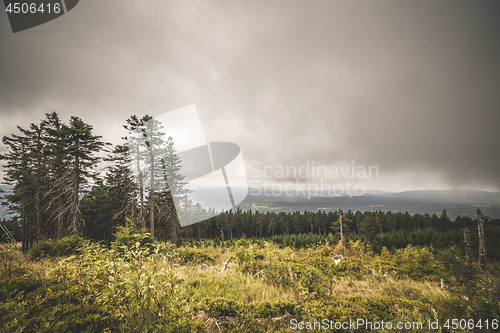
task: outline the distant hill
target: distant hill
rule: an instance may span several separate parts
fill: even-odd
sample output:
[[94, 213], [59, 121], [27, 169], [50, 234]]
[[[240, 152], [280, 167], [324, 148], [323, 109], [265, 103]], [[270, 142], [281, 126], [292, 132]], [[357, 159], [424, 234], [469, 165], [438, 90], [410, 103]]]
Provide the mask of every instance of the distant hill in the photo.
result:
[[[272, 211], [276, 212], [313, 211], [321, 210], [328, 211], [334, 211], [341, 207], [345, 211], [349, 210], [354, 211], [382, 211], [403, 212], [407, 211], [411, 214], [421, 213], [440, 214], [445, 208], [452, 219], [459, 215], [475, 218], [477, 208], [480, 208], [485, 215], [494, 218], [500, 218], [500, 192], [492, 192], [473, 190], [450, 190], [446, 191], [432, 190], [422, 190], [398, 192], [376, 191], [377, 190], [367, 191], [363, 196], [335, 196], [326, 194], [311, 196], [310, 200], [305, 194], [290, 196], [283, 193], [279, 195], [265, 195], [264, 191], [251, 188], [247, 197], [239, 206], [243, 210], [251, 209], [259, 212]], [[194, 199], [203, 204], [208, 204], [219, 201], [227, 196], [227, 188], [208, 188], [197, 192], [198, 196]], [[6, 216], [6, 207], [0, 205], [0, 219]], [[232, 188], [233, 194], [243, 194], [246, 190], [238, 188]], [[10, 190], [12, 186], [0, 185], [0, 189], [6, 191]]]
[[289, 212], [306, 210], [311, 211], [323, 210], [328, 211], [338, 210], [341, 206], [343, 210], [360, 211], [382, 211], [403, 212], [407, 211], [411, 214], [421, 213], [440, 214], [445, 208], [453, 220], [457, 215], [468, 216], [475, 218], [477, 208], [480, 208], [485, 215], [494, 218], [500, 218], [500, 193], [472, 190], [433, 191], [433, 190], [398, 192], [370, 191], [361, 196], [338, 196], [326, 195], [312, 196], [309, 200], [307, 195], [295, 196], [280, 195], [276, 196], [260, 194], [254, 188], [240, 206], [244, 209], [250, 209], [262, 211], [284, 211]]
[[[0, 203], [2, 202], [1, 198], [13, 188], [13, 186], [7, 185], [0, 185]], [[4, 218], [8, 218], [7, 209], [6, 207], [0, 204], [0, 220]]]
[[432, 191], [428, 190], [421, 190], [417, 191], [408, 191], [389, 194], [389, 196], [401, 198], [419, 199], [428, 200], [436, 200], [446, 202], [467, 204], [486, 205], [500, 205], [500, 192], [490, 192], [474, 190], [436, 190]]

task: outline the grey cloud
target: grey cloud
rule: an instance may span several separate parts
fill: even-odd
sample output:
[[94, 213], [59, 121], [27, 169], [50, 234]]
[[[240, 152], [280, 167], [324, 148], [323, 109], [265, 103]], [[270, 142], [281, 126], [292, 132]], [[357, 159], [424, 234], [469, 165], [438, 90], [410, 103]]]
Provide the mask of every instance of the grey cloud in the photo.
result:
[[354, 161], [359, 164], [379, 166], [383, 179], [371, 186], [386, 189], [392, 181], [410, 189], [421, 186], [418, 176], [445, 187], [500, 188], [499, 120], [500, 116], [500, 40], [499, 5], [494, 1], [376, 1], [179, 1], [157, 2], [81, 1], [71, 12], [58, 19], [29, 31], [13, 34], [6, 32], [6, 14], [0, 14], [0, 92], [1, 136], [15, 132], [15, 126], [39, 121], [45, 112], [58, 111], [65, 120], [71, 115], [81, 116], [109, 141], [119, 142], [122, 122], [132, 114], [156, 115], [196, 102], [209, 141], [228, 141], [238, 143], [247, 162], [259, 161], [268, 165], [302, 165], [309, 159], [319, 164], [332, 165]]

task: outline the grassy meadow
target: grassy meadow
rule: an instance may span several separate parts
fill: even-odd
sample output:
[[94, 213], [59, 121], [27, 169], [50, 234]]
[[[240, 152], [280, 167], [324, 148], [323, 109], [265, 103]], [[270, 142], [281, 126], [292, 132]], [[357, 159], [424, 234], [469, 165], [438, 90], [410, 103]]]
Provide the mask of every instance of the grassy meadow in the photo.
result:
[[[438, 320], [442, 332], [482, 332], [495, 330], [484, 326], [484, 320], [489, 319], [488, 325], [500, 317], [499, 269], [497, 263], [488, 263], [486, 271], [479, 271], [475, 265], [467, 265], [462, 257], [462, 249], [453, 248], [437, 251], [424, 247], [409, 246], [392, 252], [384, 248], [380, 254], [374, 253], [368, 244], [360, 241], [332, 242], [327, 235], [324, 240], [300, 248], [284, 246], [265, 239], [237, 239], [222, 243], [212, 240], [200, 240], [175, 248], [172, 244], [155, 242], [144, 232], [122, 228], [110, 248], [75, 236], [38, 242], [26, 255], [6, 244], [1, 245], [0, 290], [0, 332], [273, 332], [324, 331], [325, 327], [313, 326], [326, 320], [332, 324], [359, 320], [390, 323], [423, 322], [421, 329], [381, 328], [377, 332], [439, 331], [426, 326]], [[474, 327], [461, 327], [444, 327], [447, 319], [474, 319]], [[338, 332], [371, 331], [366, 327], [336, 329], [330, 325], [326, 331]], [[344, 258], [336, 264], [331, 258], [342, 253]], [[483, 328], [476, 327], [480, 318]]]

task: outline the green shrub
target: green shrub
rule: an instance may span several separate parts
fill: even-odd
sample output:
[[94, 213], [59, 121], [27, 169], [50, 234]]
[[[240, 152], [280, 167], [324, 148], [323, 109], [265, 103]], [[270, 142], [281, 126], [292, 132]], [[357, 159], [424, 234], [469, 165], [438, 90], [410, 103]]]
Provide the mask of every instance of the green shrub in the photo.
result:
[[287, 313], [294, 315], [298, 314], [300, 308], [294, 303], [279, 301], [275, 303], [271, 303], [266, 301], [258, 303], [252, 305], [252, 309], [256, 318], [265, 318], [276, 317], [281, 316]]
[[474, 265], [468, 265], [462, 256], [462, 249], [457, 249], [454, 245], [439, 252], [438, 256], [441, 260], [445, 268], [444, 275], [444, 279], [447, 284], [459, 284], [468, 288], [473, 288], [476, 284], [477, 279], [480, 274], [480, 271], [478, 267]]
[[9, 298], [13, 298], [18, 295], [23, 295], [28, 294], [38, 288], [42, 285], [41, 281], [31, 278], [23, 277], [18, 278], [14, 278], [9, 280], [0, 281], [0, 303], [5, 301]]
[[239, 316], [241, 308], [239, 304], [235, 301], [220, 297], [214, 299], [206, 298], [204, 301], [204, 309], [207, 314], [213, 317], [230, 316]]
[[413, 279], [420, 280], [439, 281], [440, 277], [443, 276], [444, 267], [442, 263], [434, 258], [433, 254], [429, 251], [427, 247], [420, 248], [409, 245], [407, 248], [397, 250], [394, 257], [395, 266], [398, 273], [405, 275]]
[[5, 332], [15, 331], [32, 332], [103, 332], [108, 327], [114, 327], [119, 324], [118, 318], [113, 315], [111, 309], [103, 306], [92, 299], [84, 297], [85, 293], [77, 281], [70, 279], [63, 280], [51, 279], [35, 280], [31, 278], [17, 278], [9, 281], [0, 283], [0, 288], [3, 292], [0, 298], [0, 307], [4, 310], [0, 312], [0, 331]]
[[115, 240], [111, 244], [111, 249], [121, 254], [128, 250], [132, 250], [136, 248], [138, 243], [140, 248], [146, 248], [150, 250], [150, 253], [152, 253], [154, 248], [154, 240], [149, 233], [144, 230], [141, 230], [135, 227], [127, 226], [118, 226], [118, 230], [115, 234]]
[[79, 236], [73, 235], [74, 236], [65, 237], [61, 239], [54, 244], [53, 251], [56, 255], [61, 256], [67, 256], [75, 254], [80, 254], [81, 250], [85, 243], [85, 240]]
[[270, 241], [276, 244], [281, 248], [289, 247], [294, 248], [304, 248], [320, 244], [324, 244], [326, 238], [322, 235], [309, 233], [307, 234], [300, 234], [282, 235], [278, 235], [270, 238]]
[[215, 259], [204, 253], [192, 248], [180, 248], [175, 251], [178, 253], [178, 256], [182, 263], [194, 262], [199, 263], [211, 264], [215, 264]]
[[251, 256], [250, 251], [249, 251], [245, 249], [239, 249], [236, 253], [237, 262], [240, 264], [242, 264], [251, 260]]
[[63, 256], [67, 256], [81, 253], [81, 250], [85, 243], [85, 240], [78, 236], [74, 235], [72, 236], [65, 237], [59, 240], [43, 240], [36, 243], [34, 245], [27, 253], [28, 257], [35, 259], [49, 257]]
[[299, 286], [303, 294], [308, 298], [314, 298], [320, 296], [323, 292], [322, 288], [324, 280], [324, 276], [321, 271], [311, 266], [306, 266], [303, 271], [300, 272], [299, 277]]
[[43, 240], [34, 244], [32, 248], [27, 252], [28, 257], [30, 257], [34, 259], [48, 257], [52, 257], [55, 255], [54, 252], [54, 242], [50, 240]]
[[[261, 276], [264, 282], [274, 286], [283, 287], [291, 287], [295, 284], [290, 276], [288, 268], [288, 263], [284, 262], [273, 262], [271, 263], [267, 261], [255, 261], [252, 263], [247, 262], [242, 265], [242, 272], [249, 274], [253, 276]], [[300, 276], [302, 270], [305, 269], [303, 265], [292, 263], [290, 264], [293, 275], [295, 273]]]

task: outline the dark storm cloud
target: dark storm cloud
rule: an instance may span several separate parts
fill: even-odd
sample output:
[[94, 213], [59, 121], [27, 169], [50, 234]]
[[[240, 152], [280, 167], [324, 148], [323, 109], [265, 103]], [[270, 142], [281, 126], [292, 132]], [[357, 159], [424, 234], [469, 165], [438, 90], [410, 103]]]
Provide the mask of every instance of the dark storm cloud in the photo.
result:
[[500, 52], [499, 9], [495, 2], [443, 1], [186, 1], [146, 2], [97, 1], [84, 1], [63, 17], [25, 32], [7, 33], [5, 12], [0, 15], [0, 89], [1, 136], [15, 132], [15, 126], [38, 122], [45, 112], [58, 111], [65, 121], [71, 115], [81, 116], [109, 141], [119, 142], [121, 124], [132, 114], [159, 114], [193, 103], [197, 104], [207, 139], [238, 142], [248, 164], [258, 161], [265, 165], [302, 165], [308, 160], [327, 165], [350, 163], [379, 166], [381, 178], [373, 187], [386, 188], [396, 185], [409, 189], [421, 186], [500, 188], [499, 124]]
[[[259, 136], [267, 136], [266, 154], [278, 152], [275, 163], [304, 164], [307, 159], [328, 164], [354, 161], [366, 165], [378, 165], [386, 181], [399, 182], [401, 174], [407, 173], [407, 182], [414, 178], [415, 186], [428, 186], [436, 182], [442, 186], [459, 187], [497, 188], [500, 182], [498, 145], [500, 141], [498, 132], [500, 97], [496, 92], [500, 86], [498, 8], [485, 2], [479, 4], [414, 2], [359, 2], [342, 7], [332, 7], [326, 10], [310, 7], [285, 21], [286, 30], [260, 38], [261, 47], [254, 47], [252, 56], [258, 59], [273, 59], [260, 64], [265, 81], [254, 80], [260, 98], [254, 98], [256, 115], [245, 119], [253, 123]], [[280, 44], [288, 36], [286, 45]]]

